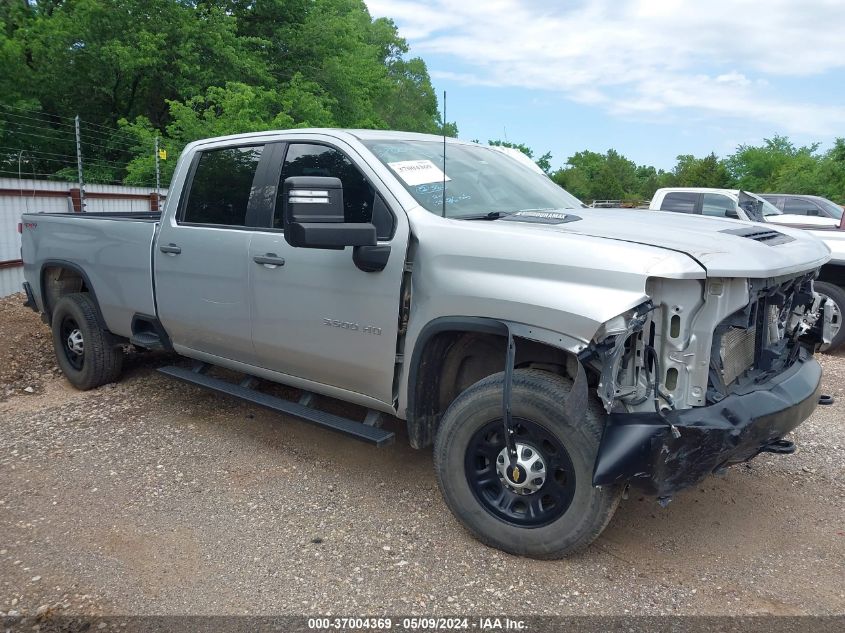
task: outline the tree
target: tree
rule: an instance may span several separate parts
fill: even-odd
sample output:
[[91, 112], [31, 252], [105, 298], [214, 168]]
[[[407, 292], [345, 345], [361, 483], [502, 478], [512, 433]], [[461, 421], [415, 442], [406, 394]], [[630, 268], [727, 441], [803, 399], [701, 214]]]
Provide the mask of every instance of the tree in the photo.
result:
[[[726, 159], [725, 163], [737, 186], [748, 191], [761, 192], [771, 191], [775, 189], [779, 177], [783, 177], [789, 173], [794, 175], [807, 169], [808, 165], [817, 158], [815, 155], [818, 148], [818, 144], [797, 148], [786, 137], [776, 136], [770, 139], [765, 139], [762, 146], [739, 145], [735, 153]], [[802, 188], [813, 186], [809, 181]], [[790, 193], [803, 193], [803, 191], [790, 191]]]
[[487, 145], [505, 147], [518, 150], [534, 161], [546, 174], [550, 174], [551, 168], [551, 162], [552, 156], [551, 152], [547, 152], [538, 158], [534, 159], [534, 153], [532, 149], [526, 145], [521, 143], [515, 143], [499, 140], [489, 140]]
[[690, 155], [678, 155], [676, 166], [673, 171], [676, 186], [691, 187], [730, 188], [733, 184], [733, 179], [724, 162], [718, 159], [714, 152], [700, 159]]
[[845, 204], [845, 138], [837, 138], [832, 148], [821, 157], [816, 168], [816, 181], [820, 195], [827, 197], [841, 204]]
[[586, 150], [570, 156], [564, 168], [552, 174], [553, 180], [579, 198], [585, 200], [609, 199], [616, 200], [639, 198], [638, 187], [637, 166], [631, 161], [611, 148], [604, 154]]
[[[18, 151], [25, 150], [35, 171], [63, 175], [75, 152], [72, 119], [78, 113], [84, 117], [83, 154], [91, 158], [85, 170], [94, 176], [135, 181], [148, 177], [151, 146], [141, 146], [159, 133], [176, 152], [188, 141], [213, 132], [311, 125], [400, 129], [457, 135], [457, 125], [440, 121], [436, 96], [423, 60], [408, 56], [408, 47], [389, 18], [373, 19], [361, 0], [22, 0], [0, 3], [0, 146], [17, 150], [0, 154], [0, 171], [17, 165]], [[26, 115], [15, 116], [9, 106], [25, 108]], [[110, 165], [107, 171], [94, 171], [93, 164]]]

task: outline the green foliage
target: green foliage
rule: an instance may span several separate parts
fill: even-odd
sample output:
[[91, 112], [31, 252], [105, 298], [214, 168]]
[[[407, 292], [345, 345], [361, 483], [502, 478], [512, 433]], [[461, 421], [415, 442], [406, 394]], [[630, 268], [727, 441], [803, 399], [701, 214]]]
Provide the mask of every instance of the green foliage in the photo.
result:
[[521, 143], [515, 143], [499, 140], [489, 140], [487, 145], [494, 146], [498, 146], [510, 148], [518, 150], [534, 161], [545, 173], [549, 174], [551, 171], [551, 162], [552, 156], [551, 152], [547, 152], [538, 158], [535, 159], [533, 150], [526, 145]]
[[734, 183], [733, 179], [726, 166], [715, 154], [711, 152], [708, 156], [699, 159], [691, 155], [679, 155], [673, 173], [675, 177], [675, 186], [687, 186], [721, 188], [730, 188]]
[[[424, 60], [411, 56], [392, 19], [371, 17], [363, 0], [4, 0], [0, 10], [0, 175], [24, 174], [76, 180], [73, 116], [82, 115], [86, 180], [150, 185], [155, 177], [154, 141], [157, 135], [169, 158], [162, 162], [162, 183], [167, 185], [182, 147], [199, 138], [250, 131], [310, 126], [386, 128], [458, 136], [455, 122], [443, 121]], [[845, 139], [840, 138], [824, 153], [817, 144], [799, 147], [778, 135], [758, 146], [742, 145], [729, 157], [680, 155], [670, 172], [635, 163], [611, 148], [603, 154], [586, 150], [571, 155], [562, 169], [551, 170], [551, 151], [539, 156], [527, 145], [494, 140], [489, 143], [518, 149], [537, 163], [552, 179], [582, 199], [649, 200], [657, 188], [676, 185], [741, 188], [757, 192], [776, 191], [818, 194], [841, 203], [845, 200]]]
[[808, 147], [797, 148], [786, 137], [776, 136], [771, 139], [765, 139], [762, 146], [740, 145], [735, 153], [726, 159], [726, 165], [738, 187], [751, 191], [769, 191], [782, 171], [800, 171], [802, 166], [806, 168], [808, 164], [807, 159], [812, 159], [818, 148], [818, 143]]
[[654, 168], [640, 167], [611, 148], [604, 154], [586, 150], [575, 154], [568, 159], [565, 167], [552, 174], [552, 179], [578, 197], [584, 200], [638, 200], [643, 197], [643, 183], [650, 178], [655, 179], [658, 175]]
[[569, 157], [565, 166], [551, 174], [552, 179], [582, 200], [627, 200], [640, 202], [650, 200], [657, 188], [674, 186], [693, 187], [739, 188], [758, 193], [773, 192], [798, 193], [820, 195], [840, 203], [845, 202], [845, 139], [838, 138], [831, 149], [820, 155], [817, 144], [797, 148], [785, 137], [775, 137], [758, 146], [739, 145], [735, 153], [724, 159], [719, 158], [713, 153], [701, 158], [686, 154], [678, 156], [675, 167], [670, 171], [659, 170], [651, 166], [638, 166], [612, 149], [603, 154], [590, 151], [578, 152]]
[[[87, 125], [83, 134], [83, 154], [91, 159], [85, 168], [92, 176], [150, 184], [151, 141], [157, 132], [172, 151], [169, 167], [185, 143], [205, 136], [257, 130], [312, 126], [386, 128], [457, 135], [457, 126], [441, 122], [436, 97], [424, 60], [408, 57], [408, 47], [390, 19], [372, 19], [362, 0], [22, 0], [0, 4], [0, 146], [30, 150], [28, 167], [65, 178], [74, 169], [60, 162], [75, 155], [71, 117], [79, 113]], [[1, 151], [0, 171], [17, 164], [17, 155]]]

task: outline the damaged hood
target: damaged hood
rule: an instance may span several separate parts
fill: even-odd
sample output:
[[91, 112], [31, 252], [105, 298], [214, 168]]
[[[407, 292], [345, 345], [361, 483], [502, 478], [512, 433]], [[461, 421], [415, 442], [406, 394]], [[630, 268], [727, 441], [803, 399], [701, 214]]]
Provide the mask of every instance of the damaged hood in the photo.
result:
[[575, 209], [549, 213], [537, 212], [525, 212], [504, 218], [508, 221], [545, 230], [616, 240], [684, 253], [701, 265], [711, 277], [738, 277], [761, 278], [793, 274], [818, 268], [830, 259], [830, 249], [820, 240], [801, 230], [734, 220], [648, 210], [614, 209]]

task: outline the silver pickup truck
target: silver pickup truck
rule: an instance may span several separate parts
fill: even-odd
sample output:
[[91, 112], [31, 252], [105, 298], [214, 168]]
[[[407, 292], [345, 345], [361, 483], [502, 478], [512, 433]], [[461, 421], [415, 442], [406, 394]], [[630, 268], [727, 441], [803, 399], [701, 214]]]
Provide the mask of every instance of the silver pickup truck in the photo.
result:
[[[481, 541], [515, 554], [547, 558], [563, 556], [589, 544], [606, 527], [627, 485], [663, 500], [718, 470], [765, 452], [790, 453], [795, 447], [785, 436], [812, 413], [819, 400], [821, 367], [811, 356], [824, 339], [826, 303], [813, 289], [813, 279], [830, 254], [824, 244], [797, 230], [724, 219], [678, 216], [669, 221], [648, 211], [591, 210], [547, 178], [505, 155], [475, 144], [410, 133], [313, 129], [249, 134], [192, 142], [181, 155], [162, 216], [105, 214], [25, 214], [22, 246], [28, 302], [51, 327], [58, 362], [71, 384], [86, 390], [118, 379], [125, 346], [172, 350], [194, 362], [159, 369], [169, 375], [381, 446], [394, 439], [396, 417], [404, 421], [412, 447], [433, 447], [436, 473], [447, 504], [461, 522]], [[319, 407], [329, 397], [364, 407], [357, 419], [335, 415]], [[298, 390], [295, 401], [262, 392], [262, 381], [281, 382]]]

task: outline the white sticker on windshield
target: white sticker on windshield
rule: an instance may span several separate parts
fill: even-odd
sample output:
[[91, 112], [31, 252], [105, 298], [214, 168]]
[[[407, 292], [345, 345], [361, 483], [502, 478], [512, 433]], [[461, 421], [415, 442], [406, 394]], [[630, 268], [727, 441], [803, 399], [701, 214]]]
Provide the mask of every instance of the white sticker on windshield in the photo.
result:
[[447, 175], [444, 179], [444, 173], [433, 163], [429, 160], [407, 160], [409, 161], [390, 162], [388, 164], [407, 185], [414, 186], [451, 180]]

